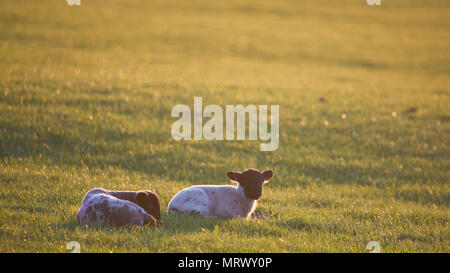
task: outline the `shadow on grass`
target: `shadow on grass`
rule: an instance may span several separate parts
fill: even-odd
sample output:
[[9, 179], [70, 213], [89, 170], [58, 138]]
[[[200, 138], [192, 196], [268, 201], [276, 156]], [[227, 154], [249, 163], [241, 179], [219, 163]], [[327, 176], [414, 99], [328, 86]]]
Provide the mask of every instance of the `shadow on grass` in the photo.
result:
[[111, 233], [109, 232], [115, 233], [125, 231], [130, 231], [147, 230], [163, 229], [166, 227], [160, 226], [151, 226], [153, 225], [139, 226], [127, 225], [119, 227], [116, 227], [112, 225], [106, 224], [102, 224], [92, 223], [83, 225], [79, 223], [76, 219], [76, 215], [75, 215], [69, 219], [65, 219], [62, 223], [52, 225], [56, 229], [64, 229], [73, 232], [78, 229], [79, 230], [87, 232], [104, 232]]
[[163, 214], [162, 216], [161, 223], [156, 226], [149, 225], [143, 226], [136, 226], [128, 225], [117, 227], [107, 224], [105, 225], [93, 223], [86, 225], [79, 224], [76, 218], [76, 214], [69, 217], [65, 217], [63, 221], [53, 225], [53, 229], [64, 229], [73, 232], [78, 229], [87, 232], [95, 232], [99, 231], [104, 232], [110, 232], [115, 233], [125, 231], [139, 231], [156, 230], [163, 231], [170, 234], [190, 233], [195, 232], [201, 232], [207, 230], [212, 230], [218, 224], [229, 222], [229, 219], [212, 218], [200, 216], [194, 216], [179, 214]]
[[409, 202], [427, 204], [433, 204], [439, 206], [443, 206], [450, 207], [450, 193], [444, 193], [440, 194], [439, 192], [435, 191], [430, 191], [425, 188], [421, 189], [407, 189], [397, 190], [393, 196], [398, 200]]
[[231, 220], [211, 217], [207, 217], [195, 215], [177, 214], [165, 214], [162, 219], [162, 222], [166, 225], [165, 229], [172, 234], [188, 233], [197, 232], [202, 232], [208, 230], [212, 230], [216, 225], [225, 223]]

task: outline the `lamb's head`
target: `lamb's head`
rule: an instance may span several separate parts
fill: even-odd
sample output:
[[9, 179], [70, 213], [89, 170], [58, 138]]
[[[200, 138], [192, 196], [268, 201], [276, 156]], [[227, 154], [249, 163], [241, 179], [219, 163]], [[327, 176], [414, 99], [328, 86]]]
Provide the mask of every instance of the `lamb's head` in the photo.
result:
[[144, 191], [138, 191], [135, 196], [136, 204], [143, 208], [146, 212], [153, 216], [157, 221], [160, 221], [161, 214], [160, 213], [160, 201], [158, 195], [151, 191], [148, 190]]
[[227, 172], [227, 176], [231, 181], [239, 183], [242, 187], [244, 191], [245, 196], [249, 199], [255, 200], [259, 199], [262, 195], [263, 189], [263, 185], [269, 181], [273, 176], [273, 170], [267, 170], [263, 172], [259, 172], [258, 170], [254, 169], [247, 169], [247, 170], [240, 172], [231, 171], [233, 172]]

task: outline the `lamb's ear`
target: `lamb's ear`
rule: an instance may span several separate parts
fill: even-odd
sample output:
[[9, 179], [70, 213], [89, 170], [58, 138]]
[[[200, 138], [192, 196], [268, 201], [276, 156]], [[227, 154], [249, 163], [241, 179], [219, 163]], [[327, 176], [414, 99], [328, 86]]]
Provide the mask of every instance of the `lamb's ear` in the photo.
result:
[[272, 170], [267, 170], [262, 173], [264, 177], [265, 183], [266, 183], [273, 177], [274, 173]]
[[136, 201], [138, 204], [142, 204], [145, 199], [148, 195], [148, 193], [144, 191], [138, 191], [136, 194], [136, 198], [135, 196]]
[[231, 171], [229, 172], [227, 172], [226, 175], [228, 178], [229, 179], [233, 182], [239, 182], [239, 178], [240, 174], [239, 172]]

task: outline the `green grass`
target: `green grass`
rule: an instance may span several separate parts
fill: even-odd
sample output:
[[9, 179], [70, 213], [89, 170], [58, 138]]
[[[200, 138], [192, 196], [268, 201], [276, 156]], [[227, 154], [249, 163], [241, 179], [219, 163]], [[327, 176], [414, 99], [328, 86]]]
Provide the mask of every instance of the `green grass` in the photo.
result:
[[[67, 241], [79, 241], [83, 252], [364, 252], [368, 241], [379, 241], [383, 252], [449, 252], [450, 154], [450, 6], [447, 0], [433, 1], [384, 0], [381, 7], [368, 6], [364, 0], [332, 1], [195, 1], [81, 0], [81, 7], [70, 7], [62, 0], [44, 1], [0, 0], [0, 252], [66, 252]], [[76, 214], [85, 193], [95, 187], [119, 190], [155, 189], [160, 194], [163, 209], [177, 191], [194, 184], [230, 184], [224, 174], [230, 170], [241, 170], [250, 167], [275, 170], [275, 176], [266, 186], [257, 209], [262, 218], [221, 220], [163, 214], [164, 228], [136, 228], [86, 227], [76, 224]], [[203, 104], [261, 104], [280, 104], [280, 146], [275, 152], [260, 152], [259, 141], [174, 141], [170, 135], [172, 107], [178, 104], [193, 105], [193, 96], [203, 96]]]

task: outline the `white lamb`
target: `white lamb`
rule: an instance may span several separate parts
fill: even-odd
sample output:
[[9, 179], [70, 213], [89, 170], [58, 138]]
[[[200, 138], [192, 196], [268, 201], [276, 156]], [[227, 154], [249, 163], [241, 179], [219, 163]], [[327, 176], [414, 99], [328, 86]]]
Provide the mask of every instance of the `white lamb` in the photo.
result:
[[185, 213], [191, 215], [201, 215], [209, 217], [231, 218], [244, 217], [249, 217], [254, 211], [256, 207], [257, 201], [262, 195], [263, 188], [263, 184], [267, 183], [273, 176], [273, 170], [268, 170], [263, 172], [253, 169], [248, 169], [242, 172], [228, 172], [226, 175], [231, 181], [237, 183], [237, 186], [217, 186], [213, 185], [193, 186], [182, 190], [173, 197], [168, 206], [168, 213]]

